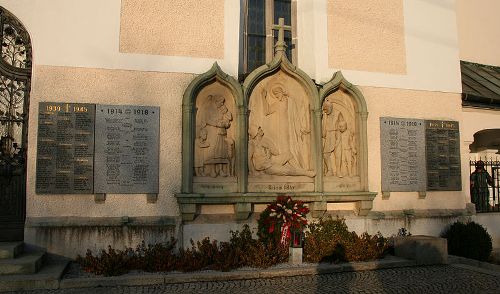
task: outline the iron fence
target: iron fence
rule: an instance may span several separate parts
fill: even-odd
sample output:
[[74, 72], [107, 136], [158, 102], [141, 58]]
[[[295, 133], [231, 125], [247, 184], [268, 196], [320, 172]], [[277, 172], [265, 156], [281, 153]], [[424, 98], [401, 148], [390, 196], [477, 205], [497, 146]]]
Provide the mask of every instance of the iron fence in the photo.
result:
[[[496, 212], [500, 212], [500, 161], [498, 158], [482, 159], [480, 158], [476, 160], [470, 160], [470, 172], [471, 176], [475, 169], [476, 163], [480, 161], [484, 162], [484, 167], [492, 179], [491, 185], [488, 185], [487, 205], [478, 205], [478, 203], [474, 203], [476, 206], [476, 212], [479, 213]], [[470, 192], [472, 202], [477, 201], [478, 198], [473, 196], [473, 191], [471, 187]]]

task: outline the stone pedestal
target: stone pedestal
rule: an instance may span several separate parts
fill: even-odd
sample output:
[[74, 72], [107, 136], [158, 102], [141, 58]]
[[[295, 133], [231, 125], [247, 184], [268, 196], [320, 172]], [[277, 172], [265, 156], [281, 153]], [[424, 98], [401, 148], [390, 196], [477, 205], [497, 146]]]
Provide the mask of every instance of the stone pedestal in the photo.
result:
[[446, 264], [448, 261], [447, 240], [443, 238], [428, 236], [417, 235], [413, 236], [396, 237], [394, 241], [395, 251], [396, 256], [415, 260], [419, 264], [425, 265], [436, 264]]
[[296, 248], [290, 247], [289, 250], [289, 263], [292, 264], [300, 264], [302, 263], [303, 249], [304, 248]]

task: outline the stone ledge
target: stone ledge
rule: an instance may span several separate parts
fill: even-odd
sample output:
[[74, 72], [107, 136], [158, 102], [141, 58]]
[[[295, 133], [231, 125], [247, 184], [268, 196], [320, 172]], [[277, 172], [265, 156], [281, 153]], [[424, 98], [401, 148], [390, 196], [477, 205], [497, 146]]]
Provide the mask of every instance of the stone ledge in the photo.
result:
[[275, 200], [277, 196], [286, 195], [291, 195], [296, 200], [300, 200], [306, 202], [315, 202], [319, 201], [336, 202], [372, 201], [373, 201], [377, 194], [376, 192], [304, 192], [277, 193], [253, 192], [249, 192], [245, 193], [177, 193], [175, 195], [179, 203], [192, 204], [224, 204], [247, 203], [264, 204], [269, 203]]
[[469, 217], [468, 209], [423, 209], [415, 210], [402, 210], [380, 211], [370, 211], [367, 216], [369, 218], [374, 220], [389, 219], [394, 219], [407, 217], [416, 218], [421, 218], [452, 217]]
[[253, 212], [252, 204], [267, 204], [275, 201], [277, 196], [286, 195], [291, 195], [295, 200], [299, 200], [310, 204], [313, 217], [317, 217], [323, 215], [326, 211], [326, 203], [356, 202], [356, 211], [358, 215], [363, 216], [367, 215], [372, 207], [372, 203], [377, 194], [376, 192], [305, 192], [283, 193], [265, 193], [250, 192], [246, 193], [179, 193], [175, 195], [180, 206], [183, 221], [192, 221], [198, 216], [198, 206], [206, 204], [231, 204], [235, 205], [235, 212], [237, 220], [243, 220], [249, 217]]
[[128, 274], [117, 277], [74, 278], [61, 280], [60, 285], [60, 289], [123, 286], [183, 283], [240, 280], [308, 275], [324, 274], [341, 272], [360, 271], [405, 267], [416, 266], [416, 262], [396, 257], [391, 256], [381, 260], [366, 262], [358, 262], [335, 264], [321, 263], [321, 264], [281, 265], [267, 269], [239, 269], [228, 272], [209, 271], [189, 273], [180, 273], [176, 272], [172, 273], [154, 274]]
[[30, 228], [47, 227], [85, 227], [89, 226], [106, 227], [120, 227], [125, 225], [130, 226], [176, 226], [178, 223], [178, 217], [124, 217], [28, 217], [26, 220], [26, 227]]

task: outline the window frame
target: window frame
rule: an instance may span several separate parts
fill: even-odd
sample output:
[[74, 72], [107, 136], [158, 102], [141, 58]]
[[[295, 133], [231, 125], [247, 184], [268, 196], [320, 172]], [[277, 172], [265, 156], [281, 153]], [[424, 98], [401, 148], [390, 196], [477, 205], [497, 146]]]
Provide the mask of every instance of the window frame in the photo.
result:
[[[274, 36], [273, 32], [274, 18], [274, 0], [265, 0], [265, 32], [266, 36], [265, 45], [265, 63], [268, 63], [272, 61], [274, 54]], [[242, 49], [240, 77], [246, 77], [250, 72], [248, 68], [248, 4], [250, 0], [242, 0], [241, 4], [242, 6], [242, 19], [243, 17], [242, 26], [243, 26], [242, 33], [243, 40], [242, 44], [243, 51]], [[291, 42], [291, 47], [292, 57], [290, 61], [295, 65], [298, 65], [298, 49], [297, 26], [297, 0], [290, 0], [291, 4], [291, 21], [290, 26], [292, 27], [291, 34], [292, 39]]]

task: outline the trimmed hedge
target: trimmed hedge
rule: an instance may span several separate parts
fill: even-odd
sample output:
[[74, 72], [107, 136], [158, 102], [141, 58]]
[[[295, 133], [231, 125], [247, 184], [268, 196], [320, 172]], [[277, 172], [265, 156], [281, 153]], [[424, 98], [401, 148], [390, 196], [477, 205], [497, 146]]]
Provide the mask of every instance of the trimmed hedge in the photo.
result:
[[457, 221], [450, 226], [441, 236], [447, 239], [449, 254], [465, 257], [481, 261], [487, 261], [490, 257], [492, 249], [492, 241], [491, 237], [485, 228], [479, 224], [472, 222], [463, 223]]

